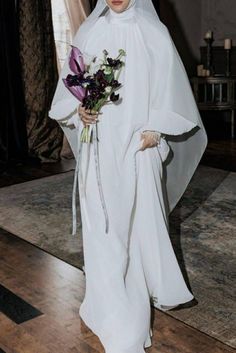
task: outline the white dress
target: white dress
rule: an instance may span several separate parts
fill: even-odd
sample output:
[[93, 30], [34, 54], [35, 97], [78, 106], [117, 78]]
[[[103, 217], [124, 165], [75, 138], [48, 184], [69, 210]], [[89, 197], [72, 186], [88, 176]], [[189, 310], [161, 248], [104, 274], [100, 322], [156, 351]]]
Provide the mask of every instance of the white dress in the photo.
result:
[[[118, 16], [111, 11], [97, 20], [83, 46], [79, 43], [82, 52], [91, 55], [103, 56], [102, 52], [105, 48], [111, 57], [116, 57], [120, 47], [126, 51], [126, 64], [119, 79], [124, 84], [119, 92], [123, 100], [121, 105], [110, 104], [102, 108], [103, 113], [98, 124], [99, 158], [102, 185], [109, 218], [109, 233], [105, 232], [104, 211], [101, 204], [96, 175], [94, 155], [94, 144], [90, 143], [90, 151], [87, 144], [83, 145], [81, 165], [81, 171], [85, 180], [85, 198], [79, 184], [86, 283], [86, 293], [80, 308], [80, 314], [85, 323], [100, 339], [107, 353], [145, 353], [144, 348], [150, 346], [150, 298], [155, 296], [155, 306], [161, 309], [173, 307], [193, 299], [193, 295], [187, 287], [180, 269], [170, 241], [168, 230], [168, 214], [164, 197], [166, 191], [163, 179], [163, 164], [169, 152], [169, 146], [163, 139], [160, 147], [147, 148], [143, 151], [139, 151], [141, 133], [148, 126], [150, 91], [150, 67], [146, 64], [148, 60], [144, 42], [133, 7]], [[70, 94], [64, 90], [60, 100], [55, 99], [49, 116], [59, 120], [74, 109]], [[183, 119], [176, 124], [176, 135], [191, 130], [195, 125]], [[70, 143], [72, 133], [65, 130]], [[82, 122], [76, 132], [80, 134], [83, 127]], [[89, 162], [87, 166], [87, 153], [89, 153]], [[63, 107], [68, 111], [62, 114]], [[76, 157], [77, 148], [73, 149]]]
[[[80, 310], [81, 316], [87, 324], [100, 338], [105, 348], [107, 353], [143, 353], [143, 345], [149, 334], [150, 322], [150, 295], [158, 298], [160, 304], [172, 305], [191, 300], [193, 296], [186, 287], [181, 274], [169, 240], [161, 182], [162, 170], [162, 161], [157, 146], [135, 153], [140, 147], [140, 132], [136, 133], [137, 138], [133, 136], [133, 126], [129, 123], [128, 116], [122, 106], [111, 105], [104, 108], [98, 127], [101, 179], [108, 210], [111, 230], [107, 235], [104, 231], [104, 218], [96, 180], [93, 145], [91, 145], [89, 163], [86, 180], [86, 200], [80, 198], [82, 211], [83, 237], [86, 280], [86, 294]], [[127, 54], [126, 63], [126, 70], [130, 64], [138, 71], [129, 50], [138, 32], [134, 31], [133, 38], [127, 37], [127, 26], [135, 26], [132, 20], [127, 24], [120, 22], [106, 30], [103, 23], [107, 18], [102, 18], [96, 25], [84, 49], [87, 54], [101, 53], [105, 47], [112, 57], [116, 56], [119, 48], [125, 49]], [[135, 183], [133, 182], [135, 157], [136, 158], [138, 179], [136, 204], [134, 206], [134, 220], [129, 233], [128, 227], [130, 223]], [[126, 90], [133, 89], [129, 87], [129, 83], [122, 79], [126, 76], [125, 69], [120, 79], [124, 85], [120, 93], [121, 97], [126, 98]], [[135, 81], [135, 85], [144, 85], [147, 78], [146, 72], [143, 68], [139, 78], [140, 82]], [[123, 144], [125, 133], [128, 142], [133, 137], [133, 145], [127, 153]], [[82, 171], [86, 170], [87, 151], [84, 145]], [[128, 101], [123, 103], [131, 107], [135, 102]], [[136, 56], [141, 55], [141, 47], [139, 52], [135, 52]], [[84, 209], [87, 213], [88, 221], [84, 214]], [[89, 220], [90, 230], [86, 227]]]

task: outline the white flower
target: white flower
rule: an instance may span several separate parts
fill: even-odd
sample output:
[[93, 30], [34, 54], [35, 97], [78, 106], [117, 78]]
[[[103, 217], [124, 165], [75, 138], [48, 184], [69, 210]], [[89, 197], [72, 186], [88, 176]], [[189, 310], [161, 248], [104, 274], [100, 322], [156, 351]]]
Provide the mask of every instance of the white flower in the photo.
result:
[[105, 89], [106, 93], [110, 93], [112, 89], [112, 87], [111, 86], [107, 86]]
[[84, 60], [86, 67], [87, 70], [89, 75], [92, 75], [98, 70], [99, 66], [97, 58], [97, 56], [89, 54], [90, 53], [84, 52], [83, 55]]

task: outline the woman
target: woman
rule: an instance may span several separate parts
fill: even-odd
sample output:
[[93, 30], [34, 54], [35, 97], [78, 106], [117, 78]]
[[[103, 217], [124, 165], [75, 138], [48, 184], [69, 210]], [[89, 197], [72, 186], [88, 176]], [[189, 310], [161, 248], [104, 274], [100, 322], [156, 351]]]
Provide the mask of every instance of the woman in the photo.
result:
[[[104, 48], [108, 51], [110, 57], [115, 57], [119, 49], [124, 49], [126, 53], [124, 67], [119, 80], [123, 84], [119, 92], [122, 99], [121, 103], [105, 105], [102, 109], [102, 115], [91, 117], [63, 85], [62, 80], [69, 72], [68, 59], [62, 71], [49, 115], [58, 121], [66, 135], [78, 163], [78, 151], [81, 144], [78, 138], [84, 125], [97, 122], [99, 155], [96, 155], [96, 143], [83, 144], [79, 174], [84, 177], [79, 180], [79, 187], [86, 280], [86, 293], [80, 308], [80, 316], [86, 324], [99, 338], [107, 353], [143, 353], [145, 347], [151, 346], [150, 309], [151, 297], [156, 308], [167, 310], [194, 298], [185, 283], [172, 247], [168, 232], [168, 216], [175, 206], [185, 190], [199, 162], [207, 144], [207, 137], [189, 83], [184, 67], [166, 26], [160, 21], [150, 0], [98, 0], [96, 7], [80, 27], [72, 43], [81, 50], [85, 57], [96, 56], [102, 58]], [[100, 200], [100, 192], [96, 170], [98, 160], [100, 172], [100, 182], [103, 190], [104, 200]]]

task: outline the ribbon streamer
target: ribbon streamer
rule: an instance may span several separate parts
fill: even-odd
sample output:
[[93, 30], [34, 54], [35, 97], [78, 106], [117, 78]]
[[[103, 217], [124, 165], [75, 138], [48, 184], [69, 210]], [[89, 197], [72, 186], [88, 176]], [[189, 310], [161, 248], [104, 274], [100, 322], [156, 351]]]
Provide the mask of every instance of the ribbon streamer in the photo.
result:
[[[80, 136], [79, 131], [77, 135], [78, 141], [77, 147], [78, 146], [76, 166], [75, 170], [73, 186], [72, 199], [72, 235], [76, 234], [77, 227], [76, 196], [77, 187], [81, 186], [81, 197], [83, 197], [85, 202], [86, 197], [85, 186], [87, 180], [83, 181], [82, 169], [81, 166], [82, 166], [81, 162], [82, 158], [82, 147], [84, 142], [80, 142]], [[96, 177], [102, 206], [104, 214], [105, 222], [105, 233], [108, 233], [109, 227], [109, 219], [106, 206], [102, 187], [100, 171], [99, 158], [98, 138], [97, 133], [97, 123], [92, 125], [92, 129], [90, 129], [89, 141], [92, 133], [92, 139], [94, 147], [94, 154], [96, 173]], [[87, 142], [89, 145], [87, 153], [86, 170], [88, 165], [90, 153], [89, 152], [91, 142]], [[87, 210], [85, 204], [85, 217], [86, 215], [88, 225], [90, 224], [88, 215]]]

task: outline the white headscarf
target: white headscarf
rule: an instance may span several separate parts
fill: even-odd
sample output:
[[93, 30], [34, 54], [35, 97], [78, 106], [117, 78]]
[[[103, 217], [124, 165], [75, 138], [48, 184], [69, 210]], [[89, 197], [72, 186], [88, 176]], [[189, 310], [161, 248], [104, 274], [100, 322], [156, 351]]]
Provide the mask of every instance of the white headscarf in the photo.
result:
[[[151, 0], [132, 0], [126, 10], [121, 13], [115, 13], [107, 4], [105, 0], [98, 0], [96, 7], [83, 23], [74, 37], [73, 44], [83, 50], [90, 41], [96, 43], [96, 39], [103, 36], [105, 31], [110, 34], [109, 25], [116, 23], [120, 24], [127, 19], [127, 24], [132, 16], [135, 23], [127, 32], [127, 65], [123, 76], [126, 90], [124, 104], [113, 108], [112, 114], [119, 116], [125, 115], [127, 119], [123, 126], [125, 139], [119, 143], [124, 146], [123, 155], [127, 153], [128, 147], [133, 145], [137, 150], [137, 143], [140, 137], [139, 132], [145, 130], [156, 130], [167, 136], [166, 140], [172, 150], [165, 162], [167, 212], [171, 212], [184, 192], [202, 156], [207, 144], [207, 137], [192, 91], [184, 66], [167, 28], [159, 19]], [[61, 79], [69, 73], [67, 62], [62, 71], [49, 114], [51, 118], [60, 121], [70, 116], [78, 118], [75, 110], [78, 106], [78, 101], [68, 91], [64, 86]], [[77, 159], [78, 142], [75, 129], [63, 126], [64, 131]]]

